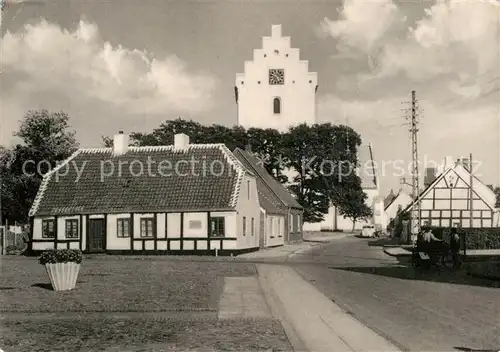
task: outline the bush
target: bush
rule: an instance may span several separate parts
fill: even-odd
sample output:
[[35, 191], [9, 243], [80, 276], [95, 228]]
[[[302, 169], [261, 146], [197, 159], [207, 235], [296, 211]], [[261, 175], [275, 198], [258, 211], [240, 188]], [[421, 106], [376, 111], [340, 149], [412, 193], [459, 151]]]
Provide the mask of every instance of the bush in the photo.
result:
[[[460, 229], [459, 227], [458, 232], [461, 238], [461, 247], [463, 250], [464, 244], [464, 237], [465, 239], [465, 245], [466, 249], [476, 250], [477, 249], [500, 249], [500, 228], [474, 228], [470, 229], [468, 228]], [[449, 243], [451, 227], [431, 227], [431, 230], [436, 237]]]
[[27, 244], [23, 242], [24, 243], [17, 243], [13, 245], [8, 245], [6, 248], [6, 254], [9, 255], [19, 255], [23, 253], [27, 248]]
[[472, 229], [469, 231], [467, 231], [466, 240], [467, 249], [500, 249], [500, 228], [486, 228], [482, 229]]
[[40, 256], [38, 261], [42, 265], [49, 264], [62, 263], [73, 262], [79, 264], [81, 263], [83, 259], [81, 250], [69, 249], [52, 249], [43, 252]]

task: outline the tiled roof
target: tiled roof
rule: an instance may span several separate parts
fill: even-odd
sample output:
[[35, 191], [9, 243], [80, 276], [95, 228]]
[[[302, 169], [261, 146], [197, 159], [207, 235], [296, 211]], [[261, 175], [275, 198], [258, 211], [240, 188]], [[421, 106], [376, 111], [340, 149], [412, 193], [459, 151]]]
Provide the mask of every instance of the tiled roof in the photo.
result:
[[399, 195], [399, 191], [397, 195], [395, 194], [394, 193], [392, 189], [391, 189], [390, 193], [384, 200], [384, 209], [387, 209], [397, 197]]
[[373, 158], [373, 153], [371, 144], [366, 145], [362, 145], [358, 148], [357, 153], [358, 160], [359, 164], [359, 176], [361, 179], [363, 189], [376, 189], [378, 184], [376, 165]]
[[129, 147], [127, 153], [120, 156], [114, 156], [111, 148], [87, 149], [80, 149], [50, 173], [44, 177], [29, 216], [40, 215], [86, 214], [101, 213], [210, 210], [226, 210], [233, 209], [237, 203], [243, 173], [248, 172], [224, 144], [190, 144], [188, 149], [184, 151], [174, 150], [174, 146], [142, 147]]
[[[267, 213], [274, 214], [284, 214], [288, 211], [279, 198], [264, 182], [261, 177], [256, 177], [256, 183], [258, 192], [259, 202], [262, 208], [265, 209]], [[241, 150], [237, 149], [234, 152], [234, 154], [240, 161], [250, 172], [254, 173], [252, 164], [241, 154]]]
[[[471, 173], [469, 170], [459, 163], [455, 163], [455, 165], [447, 168], [436, 177], [433, 182], [426, 187], [420, 193], [413, 202], [408, 205], [404, 210], [406, 212], [412, 209], [418, 202], [420, 200], [444, 178], [447, 174], [453, 170], [458, 176], [464, 180], [469, 188], [470, 183], [470, 179]], [[489, 189], [476, 175], [472, 175], [473, 179], [473, 192], [489, 205], [492, 209], [496, 208], [494, 206], [496, 198], [494, 192]], [[466, 175], [468, 177], [461, 177]]]
[[268, 193], [273, 194], [279, 200], [281, 204], [287, 207], [299, 209], [304, 209], [284, 186], [278, 181], [270, 175], [257, 158], [252, 154], [246, 151], [236, 148], [233, 154], [252, 171], [260, 177], [257, 178], [261, 180], [260, 187], [261, 191], [265, 194]]
[[[263, 192], [258, 191], [260, 206], [269, 214], [286, 214], [287, 212], [287, 208], [285, 207], [276, 200], [273, 195], [267, 195], [263, 194]], [[258, 182], [257, 184], [259, 188], [259, 181], [257, 181]]]

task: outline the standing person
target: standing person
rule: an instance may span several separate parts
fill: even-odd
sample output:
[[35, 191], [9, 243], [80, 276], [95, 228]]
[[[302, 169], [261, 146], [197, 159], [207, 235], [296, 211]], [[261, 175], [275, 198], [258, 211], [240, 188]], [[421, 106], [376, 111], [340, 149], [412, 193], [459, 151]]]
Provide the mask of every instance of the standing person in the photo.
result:
[[451, 235], [450, 242], [450, 248], [452, 256], [453, 262], [453, 268], [457, 268], [459, 264], [459, 255], [458, 253], [460, 249], [460, 238], [456, 227], [452, 227], [450, 233], [450, 237]]

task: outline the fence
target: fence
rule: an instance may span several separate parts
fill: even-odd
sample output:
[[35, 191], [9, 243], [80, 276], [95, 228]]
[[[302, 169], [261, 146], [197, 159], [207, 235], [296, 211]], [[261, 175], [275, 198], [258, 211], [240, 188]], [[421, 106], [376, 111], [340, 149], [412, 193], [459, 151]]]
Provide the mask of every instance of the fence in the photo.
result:
[[15, 233], [6, 229], [5, 226], [0, 226], [0, 244], [1, 254], [11, 254], [24, 251], [27, 247], [27, 244], [29, 240], [29, 232]]

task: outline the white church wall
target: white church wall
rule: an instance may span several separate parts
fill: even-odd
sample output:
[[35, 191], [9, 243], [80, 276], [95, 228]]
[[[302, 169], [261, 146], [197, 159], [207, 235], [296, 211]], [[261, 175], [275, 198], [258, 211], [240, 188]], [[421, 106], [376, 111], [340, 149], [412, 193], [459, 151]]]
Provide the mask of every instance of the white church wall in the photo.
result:
[[[237, 93], [237, 99], [238, 125], [247, 128], [255, 127], [260, 128], [272, 128], [283, 132], [289, 127], [304, 123], [313, 125], [316, 121], [316, 93], [318, 85], [318, 77], [316, 72], [309, 72], [309, 65], [308, 61], [300, 59], [300, 49], [291, 47], [291, 38], [282, 36], [281, 25], [272, 25], [271, 36], [262, 38], [262, 48], [254, 49], [252, 60], [244, 62], [244, 72], [236, 74], [235, 86]], [[352, 221], [341, 216], [335, 211], [335, 207], [331, 207], [323, 222], [317, 223], [304, 223], [303, 231], [318, 231], [322, 229], [331, 230], [335, 228], [350, 231], [352, 227]], [[269, 69], [284, 69], [284, 84], [271, 85], [269, 81]], [[367, 196], [366, 204], [373, 209], [373, 201], [379, 194], [379, 189], [365, 189]], [[274, 114], [273, 101], [278, 97], [281, 101], [281, 110], [279, 114]], [[355, 228], [359, 229], [366, 223], [374, 223], [374, 218], [367, 221], [358, 221]], [[287, 169], [285, 173], [291, 182], [294, 173]]]
[[[314, 124], [316, 120], [316, 87], [318, 83], [317, 74], [309, 71], [308, 62], [299, 58], [299, 49], [290, 47], [290, 37], [282, 37], [280, 25], [272, 25], [272, 37], [263, 37], [263, 48], [254, 50], [253, 61], [245, 62], [243, 74], [237, 74], [235, 83], [238, 91], [238, 124], [246, 128], [252, 127], [271, 128], [283, 131], [290, 126], [302, 123]], [[284, 69], [284, 85], [269, 85], [269, 69]], [[281, 99], [281, 114], [274, 114], [273, 101], [276, 97]]]

